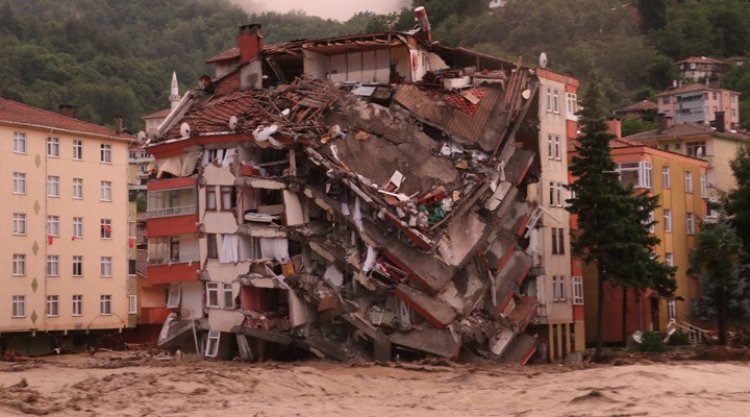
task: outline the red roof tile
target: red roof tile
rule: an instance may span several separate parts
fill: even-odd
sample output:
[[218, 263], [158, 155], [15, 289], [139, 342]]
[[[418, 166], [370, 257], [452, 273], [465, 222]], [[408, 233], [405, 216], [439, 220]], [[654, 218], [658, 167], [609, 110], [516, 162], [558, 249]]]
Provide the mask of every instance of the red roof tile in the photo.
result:
[[738, 92], [731, 90], [713, 88], [700, 83], [690, 83], [692, 84], [687, 84], [680, 87], [672, 88], [668, 89], [661, 93], [657, 94], [657, 96], [661, 96], [672, 95], [680, 93], [692, 92], [697, 91], [730, 91], [734, 93], [739, 94]]
[[229, 49], [207, 59], [206, 59], [205, 63], [213, 63], [226, 61], [236, 59], [240, 57], [240, 51], [238, 47], [233, 48]]
[[86, 122], [54, 112], [42, 109], [8, 99], [0, 98], [0, 123], [4, 123], [51, 128], [92, 135], [103, 136], [126, 140], [132, 140], [131, 136], [122, 134], [118, 135], [113, 131], [105, 127]]
[[750, 136], [737, 133], [727, 132], [719, 132], [708, 126], [699, 124], [681, 124], [674, 125], [661, 132], [654, 130], [643, 132], [629, 136], [626, 139], [638, 141], [665, 140], [674, 139], [687, 136], [707, 136], [707, 135], [745, 141], [750, 141]]
[[649, 100], [645, 100], [629, 105], [618, 110], [615, 112], [627, 112], [640, 111], [655, 110], [659, 107], [656, 103]]

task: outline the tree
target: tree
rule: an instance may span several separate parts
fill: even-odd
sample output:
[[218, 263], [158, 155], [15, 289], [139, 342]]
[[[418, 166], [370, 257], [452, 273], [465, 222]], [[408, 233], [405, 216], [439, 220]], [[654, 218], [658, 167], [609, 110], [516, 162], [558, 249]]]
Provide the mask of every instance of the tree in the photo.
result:
[[570, 169], [576, 180], [570, 187], [576, 196], [569, 200], [569, 211], [578, 216], [578, 225], [581, 232], [574, 238], [573, 249], [586, 263], [595, 265], [597, 273], [597, 289], [599, 302], [597, 308], [597, 336], [595, 357], [601, 358], [604, 321], [603, 314], [604, 282], [627, 287], [648, 287], [669, 278], [659, 272], [659, 265], [650, 249], [659, 241], [648, 233], [647, 228], [651, 226], [650, 214], [655, 206], [658, 197], [645, 194], [631, 195], [632, 189], [624, 187], [620, 181], [610, 154], [610, 140], [614, 137], [607, 133], [608, 126], [602, 104], [603, 98], [598, 76], [594, 73], [590, 76], [588, 88], [584, 92], [579, 120], [582, 133]]
[[701, 296], [694, 307], [695, 317], [716, 320], [719, 332], [719, 343], [725, 345], [727, 340], [727, 319], [730, 308], [738, 313], [739, 319], [743, 313], [746, 318], [749, 310], [747, 295], [750, 284], [747, 274], [747, 269], [740, 262], [743, 250], [741, 240], [723, 216], [717, 223], [705, 225], [701, 231], [696, 237], [696, 246], [691, 254], [689, 274], [698, 277], [700, 282]]
[[637, 4], [638, 8], [638, 13], [640, 20], [640, 28], [643, 33], [647, 33], [653, 30], [664, 28], [667, 22], [667, 17], [666, 0], [639, 0]]
[[742, 241], [745, 248], [750, 248], [750, 145], [745, 144], [738, 150], [736, 158], [730, 162], [730, 166], [738, 186], [728, 194], [727, 209], [728, 213], [733, 217], [732, 222], [737, 234]]

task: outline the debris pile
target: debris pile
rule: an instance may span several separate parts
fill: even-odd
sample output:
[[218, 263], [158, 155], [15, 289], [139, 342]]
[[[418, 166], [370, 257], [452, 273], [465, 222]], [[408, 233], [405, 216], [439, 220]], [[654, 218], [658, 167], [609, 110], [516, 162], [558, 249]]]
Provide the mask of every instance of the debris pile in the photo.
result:
[[[540, 210], [527, 195], [527, 187], [538, 181], [538, 123], [536, 113], [538, 80], [533, 71], [519, 66], [483, 71], [467, 66], [427, 73], [420, 83], [351, 85], [301, 77], [272, 89], [238, 91], [228, 94], [192, 91], [164, 125], [152, 149], [158, 162], [154, 181], [176, 177], [195, 177], [198, 187], [231, 186], [219, 203], [229, 205], [236, 224], [217, 226], [216, 201], [201, 200], [199, 239], [221, 239], [207, 243], [207, 256], [201, 257], [197, 301], [203, 303], [200, 315], [182, 316], [178, 308], [160, 337], [164, 346], [195, 338], [196, 349], [215, 352], [220, 344], [234, 346], [243, 359], [257, 359], [293, 347], [338, 360], [365, 359], [388, 361], [396, 355], [431, 355], [452, 359], [479, 357], [525, 363], [536, 349], [536, 338], [523, 332], [536, 315], [537, 301], [521, 288], [534, 271], [528, 233], [539, 225]], [[235, 300], [219, 301], [219, 283], [240, 289]], [[186, 143], [180, 156], [161, 156], [160, 145]], [[208, 331], [205, 346], [197, 341], [196, 330]], [[182, 304], [189, 301], [188, 286], [182, 285]]]

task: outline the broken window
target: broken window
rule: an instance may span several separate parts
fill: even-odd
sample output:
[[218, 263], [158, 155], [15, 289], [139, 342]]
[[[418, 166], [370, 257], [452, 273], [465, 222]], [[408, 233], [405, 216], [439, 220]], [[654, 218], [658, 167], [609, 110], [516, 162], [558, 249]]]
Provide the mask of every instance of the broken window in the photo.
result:
[[233, 309], [235, 308], [234, 304], [234, 300], [232, 286], [231, 284], [224, 283], [226, 284], [223, 284], [224, 298], [224, 308], [227, 309]]
[[178, 308], [180, 303], [181, 295], [181, 286], [178, 284], [173, 284], [169, 286], [168, 293], [167, 302], [166, 304], [167, 308]]
[[220, 338], [221, 333], [219, 331], [211, 330], [208, 332], [208, 336], [206, 340], [205, 355], [207, 357], [213, 358], [217, 357], [219, 348]]
[[206, 189], [206, 210], [217, 210], [217, 201], [216, 190], [215, 186], [207, 186]]
[[219, 284], [214, 282], [207, 282], [206, 287], [207, 298], [206, 305], [207, 307], [220, 308], [219, 301]]
[[217, 234], [206, 234], [207, 248], [207, 258], [212, 259], [218, 259], [218, 255]]

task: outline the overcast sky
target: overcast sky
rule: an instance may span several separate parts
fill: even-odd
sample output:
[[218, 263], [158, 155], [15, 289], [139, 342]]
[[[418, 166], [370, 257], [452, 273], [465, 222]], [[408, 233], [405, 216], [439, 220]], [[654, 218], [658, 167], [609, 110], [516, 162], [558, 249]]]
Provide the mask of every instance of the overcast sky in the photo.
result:
[[362, 11], [370, 11], [378, 13], [388, 13], [399, 9], [404, 5], [412, 3], [407, 0], [229, 0], [242, 6], [247, 10], [251, 12], [264, 11], [271, 11], [286, 12], [292, 10], [303, 10], [309, 15], [319, 16], [325, 18], [331, 18], [343, 21], [348, 20], [354, 13]]

